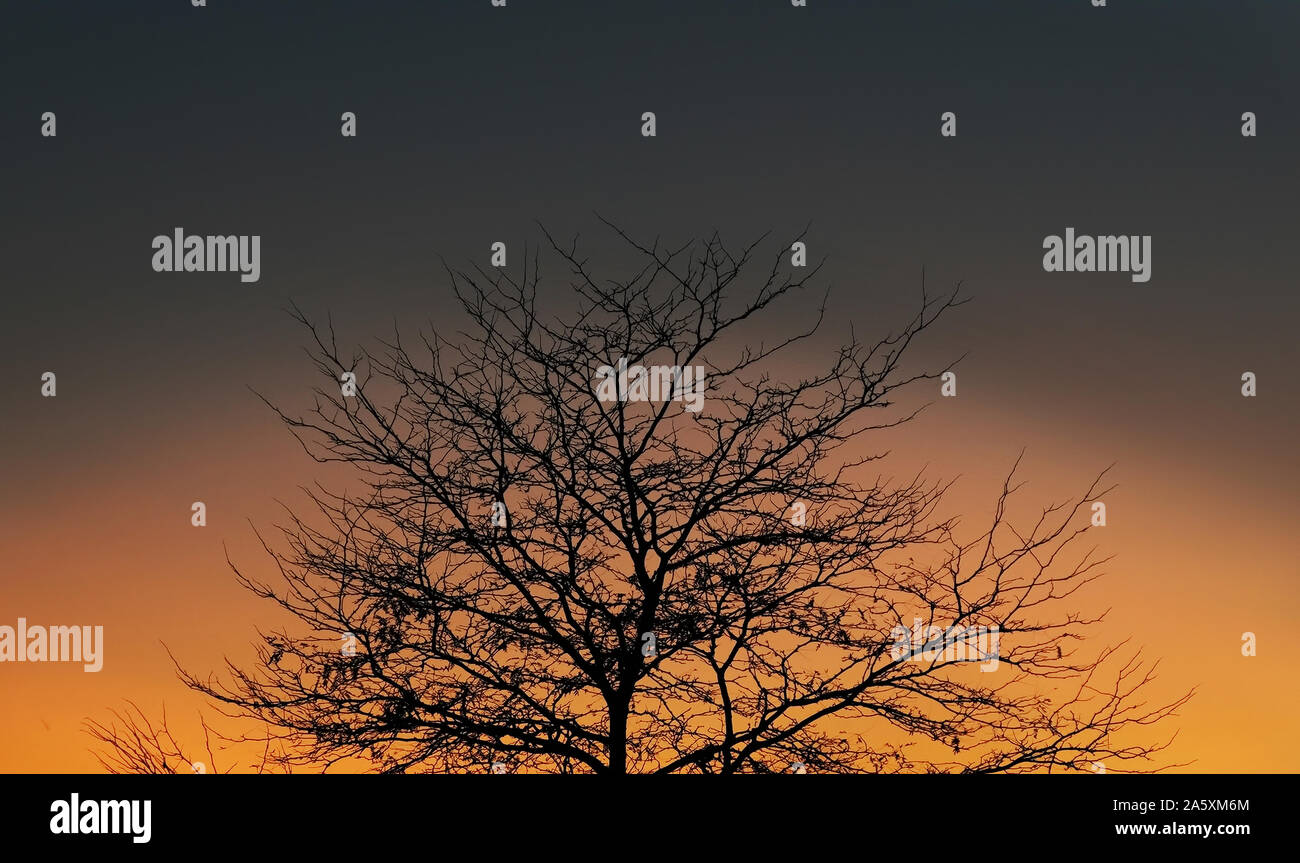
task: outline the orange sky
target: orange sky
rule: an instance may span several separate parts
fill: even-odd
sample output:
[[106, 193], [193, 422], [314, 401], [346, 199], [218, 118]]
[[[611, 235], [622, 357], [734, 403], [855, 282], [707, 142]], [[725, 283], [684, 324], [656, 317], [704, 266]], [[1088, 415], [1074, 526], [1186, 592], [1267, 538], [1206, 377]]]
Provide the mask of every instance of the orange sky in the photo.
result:
[[[365, 4], [161, 4], [149, 14], [123, 14], [124, 4], [10, 4], [0, 65], [19, 85], [0, 116], [9, 165], [0, 230], [7, 302], [0, 320], [0, 624], [104, 626], [104, 670], [85, 674], [77, 664], [0, 663], [0, 772], [95, 770], [80, 724], [132, 699], [153, 716], [163, 705], [192, 734], [199, 704], [175, 679], [163, 642], [196, 674], [248, 659], [256, 629], [282, 623], [235, 584], [226, 552], [253, 576], [270, 570], [249, 523], [269, 529], [303, 483], [348, 480], [313, 463], [248, 387], [297, 412], [316, 382], [285, 308], [294, 302], [319, 319], [329, 310], [347, 348], [431, 317], [444, 334], [464, 323], [442, 267], [488, 266], [491, 244], [506, 241], [514, 270], [544, 243], [539, 221], [563, 243], [579, 234], [601, 280], [637, 271], [593, 210], [643, 240], [672, 246], [719, 231], [733, 251], [767, 232], [783, 253], [805, 227], [810, 261], [827, 260], [814, 289], [832, 289], [824, 341], [799, 343], [789, 364], [817, 362], [849, 332], [873, 339], [914, 314], [923, 271], [934, 293], [963, 280], [974, 302], [948, 315], [905, 363], [911, 370], [963, 354], [958, 395], [878, 441], [898, 475], [962, 476], [941, 514], [963, 514], [976, 535], [1020, 450], [1026, 509], [1073, 497], [1115, 462], [1106, 527], [1089, 534], [1114, 561], [1078, 602], [1113, 611], [1089, 649], [1129, 639], [1163, 664], [1151, 704], [1200, 690], [1167, 729], [1181, 732], [1167, 759], [1218, 772], [1300, 771], [1295, 751], [1300, 555], [1297, 528], [1300, 294], [1294, 285], [1299, 3], [1166, 4], [998, 3], [851, 3], [738, 5], [680, 1], [674, 14], [646, 14], [646, 4], [419, 3], [379, 16]], [[262, 237], [261, 280], [244, 284], [232, 273], [153, 273], [150, 240], [172, 229]], [[1153, 278], [1139, 285], [1120, 273], [1044, 273], [1041, 241], [1072, 226], [1082, 233], [1152, 236]], [[803, 296], [765, 317], [746, 338], [782, 340], [817, 304]], [[544, 254], [540, 301], [552, 309], [573, 299], [567, 267]], [[1240, 397], [1241, 372], [1259, 373], [1259, 397]], [[58, 372], [58, 397], [39, 397], [39, 376]], [[58, 111], [58, 135], [37, 134], [44, 111]], [[206, 502], [208, 526], [190, 527], [190, 504]], [[340, 135], [342, 111], [358, 114], [358, 136]], [[658, 112], [657, 136], [641, 136], [642, 111]], [[961, 115], [957, 138], [940, 132], [947, 111]], [[1258, 656], [1240, 655], [1244, 631], [1257, 634]], [[1244, 111], [1258, 115], [1258, 136], [1241, 134]]]
[[[129, 697], [153, 716], [164, 702], [180, 730], [192, 734], [199, 702], [174, 680], [162, 641], [193, 671], [217, 670], [224, 654], [246, 659], [255, 626], [279, 624], [277, 617], [237, 588], [223, 558], [223, 542], [240, 565], [263, 573], [268, 562], [255, 544], [249, 521], [266, 528], [276, 519], [276, 499], [299, 501], [296, 485], [326, 475], [264, 411], [251, 405], [229, 414], [220, 431], [194, 417], [157, 438], [105, 435], [103, 448], [68, 453], [55, 433], [31, 464], [61, 464], [18, 505], [5, 504], [6, 590], [0, 600], [0, 621], [11, 625], [19, 615], [34, 624], [93, 624], [105, 626], [105, 669], [92, 675], [74, 664], [6, 664], [0, 667], [0, 770], [46, 772], [96, 770], [79, 723], [87, 716], [100, 719]], [[1104, 579], [1079, 599], [1088, 611], [1111, 606], [1110, 620], [1095, 630], [1093, 647], [1128, 636], [1162, 667], [1152, 701], [1198, 687], [1198, 695], [1167, 728], [1180, 734], [1168, 761], [1195, 761], [1188, 769], [1215, 772], [1296, 771], [1300, 758], [1289, 743], [1300, 696], [1291, 682], [1300, 639], [1290, 622], [1297, 578], [1294, 533], [1284, 514], [1286, 489], [1267, 483], [1249, 451], [1237, 453], [1229, 463], [1181, 463], [1161, 441], [1098, 427], [1080, 432], [1051, 418], [1010, 415], [964, 391], [957, 400], [936, 401], [917, 421], [882, 441], [896, 450], [890, 462], [900, 474], [925, 462], [934, 476], [962, 475], [945, 509], [961, 514], [969, 530], [983, 524], [1006, 469], [1025, 446], [1023, 507], [1037, 506], [1080, 494], [1095, 472], [1115, 460], [1118, 489], [1107, 497], [1109, 524], [1094, 533], [1102, 552], [1116, 555]], [[208, 503], [208, 527], [190, 527], [189, 504], [196, 499]], [[1258, 636], [1258, 657], [1241, 656], [1241, 633], [1250, 630]], [[1241, 429], [1219, 429], [1227, 440], [1249, 434], [1245, 419]]]

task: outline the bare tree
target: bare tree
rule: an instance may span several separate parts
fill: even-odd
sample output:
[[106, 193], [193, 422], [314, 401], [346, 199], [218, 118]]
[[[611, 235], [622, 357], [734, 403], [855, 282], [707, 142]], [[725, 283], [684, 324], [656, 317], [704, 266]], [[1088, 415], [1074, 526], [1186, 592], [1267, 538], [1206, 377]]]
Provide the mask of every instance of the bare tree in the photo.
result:
[[[203, 749], [189, 749], [179, 741], [170, 727], [165, 704], [157, 723], [152, 722], [134, 702], [128, 701], [122, 711], [109, 709], [112, 719], [106, 721], [86, 719], [82, 730], [93, 738], [97, 745], [92, 752], [102, 767], [110, 774], [146, 774], [233, 773], [236, 769], [234, 762], [222, 768], [216, 755], [226, 738], [212, 729], [201, 715], [199, 719], [203, 735]], [[249, 765], [253, 772], [288, 772], [288, 765], [278, 765], [271, 749], [271, 738], [267, 737], [259, 760]], [[217, 750], [213, 748], [213, 738], [218, 739]]]
[[[315, 460], [348, 464], [366, 484], [362, 495], [310, 488], [311, 513], [290, 513], [275, 542], [259, 534], [279, 573], [269, 582], [234, 570], [243, 586], [287, 611], [294, 626], [265, 635], [254, 668], [228, 663], [222, 677], [180, 672], [184, 682], [237, 716], [257, 718], [297, 764], [320, 767], [360, 757], [381, 771], [481, 771], [498, 762], [515, 772], [1004, 772], [1160, 768], [1150, 758], [1169, 744], [1141, 728], [1168, 718], [1191, 694], [1153, 708], [1142, 701], [1155, 666], [1110, 646], [1085, 657], [1078, 646], [1095, 618], [1070, 611], [1070, 598], [1098, 577], [1105, 560], [1077, 545], [1090, 526], [1080, 507], [1104, 492], [1101, 476], [1076, 502], [1047, 506], [1035, 524], [1013, 529], [1004, 513], [1019, 484], [1012, 468], [988, 530], [963, 539], [937, 509], [949, 484], [880, 476], [873, 434], [916, 417], [895, 405], [894, 393], [936, 374], [903, 371], [903, 352], [961, 297], [921, 295], [916, 313], [899, 331], [868, 344], [851, 335], [819, 371], [785, 382], [781, 360], [820, 330], [826, 295], [815, 296], [809, 327], [758, 343], [749, 328], [787, 314], [821, 269], [790, 267], [784, 243], [765, 268], [756, 261], [765, 238], [730, 252], [718, 235], [671, 249], [608, 225], [634, 264], [623, 279], [600, 279], [577, 245], [546, 236], [546, 256], [567, 268], [577, 310], [561, 319], [539, 313], [540, 251], [514, 276], [504, 269], [447, 270], [471, 327], [454, 338], [395, 335], [349, 357], [339, 350], [332, 322], [317, 325], [295, 307], [314, 344], [308, 352], [326, 380], [306, 416], [275, 410]], [[704, 370], [702, 410], [690, 374]], [[339, 387], [349, 371], [358, 377], [354, 396]], [[997, 638], [967, 651], [976, 632]]]

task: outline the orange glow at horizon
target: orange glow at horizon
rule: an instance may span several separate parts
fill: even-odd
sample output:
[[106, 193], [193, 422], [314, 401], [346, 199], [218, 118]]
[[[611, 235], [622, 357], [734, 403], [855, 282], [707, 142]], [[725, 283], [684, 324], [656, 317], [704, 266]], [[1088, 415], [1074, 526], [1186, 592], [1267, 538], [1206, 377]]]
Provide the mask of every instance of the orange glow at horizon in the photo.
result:
[[[248, 522], [270, 535], [279, 515], [276, 498], [294, 504], [297, 485], [317, 479], [355, 490], [357, 481], [312, 463], [283, 429], [253, 413], [241, 433], [178, 434], [167, 447], [118, 440], [121, 467], [113, 468], [92, 452], [45, 488], [44, 498], [20, 509], [9, 501], [4, 516], [10, 533], [7, 588], [0, 604], [0, 623], [11, 625], [21, 615], [32, 624], [105, 626], [104, 669], [90, 674], [74, 663], [0, 664], [0, 770], [8, 772], [99, 772], [80, 724], [86, 717], [103, 721], [129, 698], [153, 719], [165, 703], [170, 721], [189, 742], [197, 742], [199, 709], [218, 729], [232, 727], [176, 680], [164, 643], [190, 672], [221, 672], [224, 655], [246, 662], [259, 626], [266, 632], [286, 623], [276, 610], [241, 592], [225, 562], [225, 553], [247, 573], [268, 573], [269, 563]], [[1299, 697], [1293, 687], [1281, 686], [1300, 641], [1278, 596], [1294, 591], [1295, 563], [1289, 525], [1267, 493], [1240, 494], [1233, 520], [1251, 527], [1234, 542], [1188, 542], [1223, 531], [1219, 510], [1191, 502], [1159, 452], [1138, 440], [1111, 474], [1120, 487], [1107, 498], [1109, 525], [1088, 535], [1111, 560], [1104, 578], [1078, 598], [1080, 610], [1111, 612], [1083, 647], [1089, 653], [1123, 640], [1161, 663], [1149, 704], [1197, 688], [1194, 699], [1150, 737], [1178, 735], [1174, 746], [1157, 760], [1200, 772], [1286, 772], [1300, 769], [1300, 757], [1285, 742]], [[1003, 478], [1023, 445], [1028, 451], [1018, 476], [1028, 481], [1011, 516], [1022, 520], [1043, 506], [1080, 494], [1098, 471], [1116, 458], [1108, 440], [1090, 441], [1027, 419], [1016, 421], [967, 408], [941, 417], [937, 405], [875, 445], [895, 451], [886, 464], [898, 476], [926, 465], [930, 477], [961, 476], [942, 509], [961, 516], [965, 536], [983, 529]], [[196, 499], [208, 504], [208, 527], [190, 527], [189, 504]], [[1239, 645], [1246, 630], [1258, 634], [1259, 656], [1242, 657]], [[131, 463], [152, 463], [148, 482], [131, 482]], [[225, 452], [224, 460], [194, 458], [197, 451]], [[1244, 492], [1248, 477], [1227, 484]]]

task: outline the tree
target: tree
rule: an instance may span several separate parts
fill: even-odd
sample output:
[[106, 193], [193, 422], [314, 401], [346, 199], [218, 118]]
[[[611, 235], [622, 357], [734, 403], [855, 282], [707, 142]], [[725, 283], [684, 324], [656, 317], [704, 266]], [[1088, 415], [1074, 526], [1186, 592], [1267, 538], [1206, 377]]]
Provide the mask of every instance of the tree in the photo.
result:
[[[918, 310], [900, 331], [869, 344], [851, 336], [822, 369], [785, 383], [781, 360], [820, 330], [828, 307], [822, 293], [811, 325], [770, 344], [746, 342], [748, 329], [807, 293], [821, 266], [793, 268], [780, 250], [750, 283], [765, 238], [730, 252], [717, 234], [676, 248], [642, 243], [606, 222], [634, 264], [624, 279], [599, 279], [578, 246], [545, 234], [545, 253], [568, 269], [577, 311], [555, 320], [539, 312], [540, 251], [514, 276], [504, 269], [446, 270], [471, 327], [457, 338], [394, 335], [348, 357], [339, 349], [332, 321], [320, 325], [292, 309], [310, 337], [312, 361], [326, 379], [309, 414], [293, 415], [267, 402], [317, 462], [345, 464], [365, 481], [362, 495], [311, 489], [311, 514], [290, 512], [275, 543], [258, 533], [279, 574], [273, 581], [253, 578], [231, 563], [240, 584], [286, 611], [294, 625], [265, 636], [253, 668], [227, 664], [226, 680], [179, 671], [183, 681], [236, 715], [258, 719], [297, 764], [320, 766], [359, 756], [383, 771], [485, 771], [495, 762], [514, 772], [833, 772], [1093, 770], [1093, 762], [1145, 771], [1167, 743], [1134, 739], [1191, 696], [1152, 708], [1140, 701], [1155, 666], [1109, 647], [1086, 659], [1073, 646], [1096, 621], [1064, 607], [1106, 561], [1076, 547], [1088, 527], [1080, 507], [1103, 493], [1104, 472], [1076, 502], [1051, 506], [1025, 531], [1006, 524], [1006, 505], [1019, 486], [1012, 468], [987, 531], [958, 540], [955, 520], [937, 516], [947, 483], [880, 477], [872, 434], [915, 418], [893, 402], [899, 389], [937, 376], [903, 370], [904, 351], [963, 297], [921, 295]], [[355, 372], [355, 395], [344, 395], [338, 381]]]
[[[171, 729], [164, 704], [158, 723], [152, 722], [136, 704], [128, 700], [122, 711], [110, 710], [111, 720], [105, 721], [87, 719], [82, 729], [101, 745], [93, 754], [109, 774], [183, 774], [230, 773], [235, 771], [235, 764], [222, 768], [213, 747], [213, 737], [221, 741], [227, 739], [212, 730], [200, 714], [200, 724], [203, 735], [203, 747], [188, 749]], [[255, 773], [272, 771], [290, 772], [291, 765], [278, 761], [268, 736], [259, 759], [249, 765]]]

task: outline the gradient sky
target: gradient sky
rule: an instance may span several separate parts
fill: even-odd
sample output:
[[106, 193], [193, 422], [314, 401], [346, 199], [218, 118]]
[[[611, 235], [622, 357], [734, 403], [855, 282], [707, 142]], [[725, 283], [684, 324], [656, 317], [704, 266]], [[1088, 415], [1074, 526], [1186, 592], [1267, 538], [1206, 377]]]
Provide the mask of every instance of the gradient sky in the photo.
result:
[[[977, 525], [1021, 449], [1029, 503], [1081, 494], [1096, 471], [1116, 463], [1102, 550], [1117, 557], [1085, 602], [1113, 610], [1097, 644], [1129, 637], [1161, 662], [1160, 692], [1172, 696], [1196, 685], [1169, 758], [1213, 772], [1295, 771], [1299, 582], [1296, 425], [1300, 409], [1295, 276], [1300, 5], [1258, 0], [983, 2], [723, 2], [557, 2], [355, 3], [155, 2], [23, 4], [7, 12], [0, 45], [4, 292], [0, 446], [0, 622], [105, 625], [105, 669], [94, 675], [71, 665], [0, 664], [0, 771], [62, 772], [94, 769], [79, 723], [129, 699], [191, 717], [199, 704], [174, 680], [162, 641], [194, 671], [246, 656], [257, 626], [279, 621], [234, 584], [223, 553], [264, 574], [251, 525], [273, 525], [279, 502], [301, 502], [298, 485], [327, 478], [249, 389], [301, 410], [315, 381], [286, 304], [333, 315], [343, 341], [367, 342], [401, 321], [454, 329], [460, 322], [440, 261], [486, 263], [491, 242], [508, 242], [513, 262], [548, 229], [607, 243], [593, 210], [639, 234], [679, 242], [717, 229], [735, 242], [802, 229], [832, 291], [832, 323], [802, 359], [812, 365], [848, 331], [882, 336], [915, 306], [922, 268], [935, 290], [962, 280], [973, 298], [917, 346], [918, 367], [964, 353], [957, 400], [943, 400], [890, 440], [898, 472], [925, 463], [936, 477], [962, 475], [948, 505]], [[150, 240], [179, 226], [195, 232], [262, 235], [262, 280], [245, 285], [233, 274], [154, 274]], [[1153, 278], [1042, 272], [1042, 238], [1070, 226], [1082, 233], [1153, 235]], [[40, 398], [40, 373], [58, 373], [58, 398]], [[341, 112], [357, 112], [358, 138], [338, 135]], [[958, 138], [938, 135], [942, 112], [958, 113]], [[1259, 375], [1259, 397], [1240, 397], [1241, 372]], [[207, 502], [208, 528], [188, 524], [193, 500]], [[41, 112], [57, 112], [58, 137], [39, 136]], [[1240, 136], [1242, 111], [1259, 115], [1259, 137]], [[641, 112], [657, 112], [658, 137], [640, 137]], [[1241, 657], [1241, 632], [1257, 633], [1259, 656]], [[562, 278], [549, 286], [556, 313], [568, 303]]]

